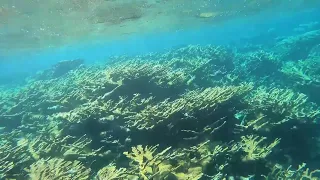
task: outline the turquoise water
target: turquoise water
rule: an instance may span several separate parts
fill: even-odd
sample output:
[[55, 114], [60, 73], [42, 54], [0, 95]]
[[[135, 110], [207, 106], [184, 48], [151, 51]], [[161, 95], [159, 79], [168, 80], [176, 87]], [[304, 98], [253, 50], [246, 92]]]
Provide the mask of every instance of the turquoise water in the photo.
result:
[[[320, 21], [320, 7], [315, 3], [310, 7], [283, 10], [279, 7], [261, 11], [262, 4], [274, 5], [275, 1], [246, 1], [248, 7], [241, 7], [249, 12], [234, 11], [222, 12], [196, 10], [197, 15], [179, 20], [188, 22], [188, 26], [179, 21], [175, 27], [160, 31], [137, 32], [126, 36], [112, 39], [107, 35], [93, 38], [88, 34], [82, 40], [52, 45], [57, 41], [35, 44], [22, 48], [27, 42], [14, 44], [14, 37], [0, 41], [0, 94], [0, 180], [239, 180], [243, 179], [258, 180], [273, 180], [320, 179]], [[125, 14], [116, 6], [112, 11], [122, 15], [127, 27], [136, 25], [141, 18], [136, 11], [132, 16]], [[72, 18], [81, 16], [56, 8]], [[26, 5], [25, 13], [33, 17], [32, 8]], [[183, 15], [190, 13], [182, 4]], [[0, 7], [0, 15], [6, 13], [6, 8]], [[120, 26], [119, 20], [110, 19], [114, 22]], [[35, 27], [41, 26], [41, 22], [36, 22]], [[190, 25], [190, 19], [194, 21], [194, 27]], [[123, 7], [127, 13], [131, 8]], [[99, 24], [103, 19], [94, 20]], [[162, 11], [157, 18], [164, 16]], [[230, 1], [223, 1], [225, 6]], [[228, 17], [233, 13], [237, 15]]]
[[49, 67], [54, 64], [62, 60], [75, 59], [82, 58], [88, 63], [103, 61], [108, 57], [118, 55], [135, 55], [153, 52], [162, 52], [170, 48], [181, 47], [190, 44], [196, 44], [205, 45], [209, 44], [220, 45], [234, 45], [241, 46], [243, 42], [252, 40], [255, 43], [268, 43], [278, 36], [289, 36], [298, 33], [294, 30], [301, 24], [306, 24], [318, 21], [319, 13], [317, 9], [308, 9], [304, 11], [293, 13], [269, 12], [263, 13], [253, 16], [231, 20], [221, 23], [212, 25], [208, 24], [203, 27], [194, 30], [186, 29], [179, 29], [173, 32], [160, 33], [154, 34], [150, 33], [146, 35], [133, 35], [123, 40], [112, 42], [106, 42], [102, 39], [94, 40], [80, 44], [71, 44], [56, 48], [45, 48], [34, 51], [30, 50], [21, 52], [13, 50], [5, 53], [1, 58], [0, 62], [2, 74], [6, 80], [8, 76], [20, 76], [30, 75], [35, 72]]

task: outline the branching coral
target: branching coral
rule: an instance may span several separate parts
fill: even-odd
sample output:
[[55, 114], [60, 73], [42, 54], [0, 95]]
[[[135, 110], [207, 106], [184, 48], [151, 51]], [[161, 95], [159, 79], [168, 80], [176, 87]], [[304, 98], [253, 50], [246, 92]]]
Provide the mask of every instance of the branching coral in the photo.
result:
[[311, 172], [309, 168], [307, 168], [305, 163], [301, 163], [303, 164], [299, 165], [298, 169], [292, 169], [292, 166], [289, 166], [289, 167], [285, 169], [284, 167], [279, 164], [274, 165], [271, 171], [267, 176], [263, 176], [265, 180], [282, 179], [293, 179], [314, 180], [318, 179], [318, 175], [320, 174], [320, 170], [318, 169], [312, 171]]
[[232, 71], [234, 69], [232, 53], [226, 49], [222, 47], [207, 46], [203, 47], [199, 46], [190, 46], [183, 48], [169, 52], [161, 56], [161, 59], [164, 59], [167, 64], [176, 69], [184, 69], [189, 75], [191, 77], [188, 82], [191, 83], [191, 82], [198, 85], [206, 86], [219, 85], [224, 84], [227, 79], [228, 72]]
[[189, 46], [172, 50], [166, 53], [153, 53], [132, 58], [128, 57], [120, 57], [113, 59], [114, 63], [107, 70], [107, 76], [113, 79], [113, 83], [120, 84], [120, 73], [122, 73], [124, 80], [130, 78], [145, 77], [151, 78], [150, 76], [154, 75], [151, 82], [156, 83], [162, 87], [165, 86], [174, 86], [191, 85], [195, 84], [205, 86], [219, 85], [224, 84], [223, 79], [226, 79], [226, 75], [234, 68], [232, 60], [234, 55], [227, 49], [223, 47], [211, 46], [207, 46], [191, 45]]
[[93, 141], [86, 136], [83, 136], [78, 139], [74, 140], [74, 142], [67, 144], [62, 145], [62, 150], [64, 159], [79, 160], [86, 161], [87, 163], [91, 162], [90, 158], [95, 157], [103, 157], [107, 154], [102, 153], [101, 150], [103, 148], [95, 149], [90, 148], [90, 146], [91, 142]]
[[27, 138], [22, 140], [28, 144], [28, 152], [32, 158], [36, 161], [42, 158], [47, 158], [51, 155], [53, 154], [57, 154], [61, 153], [61, 146], [66, 143], [66, 141], [70, 139], [70, 137], [68, 136], [62, 139], [60, 138], [54, 138], [43, 136], [38, 136], [38, 137], [27, 139]]
[[176, 115], [183, 112], [186, 102], [182, 99], [175, 100], [170, 102], [169, 99], [167, 99], [163, 101], [154, 105], [149, 105], [139, 112], [127, 117], [130, 120], [127, 123], [129, 127], [135, 127], [139, 129], [151, 129], [158, 124], [163, 123], [163, 121], [166, 121], [171, 119]]
[[91, 117], [96, 116], [102, 116], [107, 115], [108, 111], [111, 111], [115, 108], [111, 106], [115, 104], [111, 100], [109, 101], [99, 103], [98, 101], [91, 102], [86, 104], [84, 104], [68, 112], [62, 112], [56, 113], [50, 116], [49, 118], [53, 120], [67, 121], [73, 123], [79, 123], [84, 122]]
[[19, 143], [26, 144], [25, 148], [26, 152], [25, 153], [29, 156], [35, 161], [40, 160], [38, 159], [48, 158], [52, 156], [58, 156], [68, 160], [85, 160], [89, 163], [91, 161], [87, 158], [96, 157], [101, 157], [104, 155], [99, 152], [101, 149], [94, 150], [89, 148], [90, 144], [91, 144], [91, 140], [85, 136], [78, 138], [73, 137], [69, 136], [61, 137], [53, 137], [42, 135], [44, 136], [39, 136], [32, 138], [32, 137], [21, 139]]
[[71, 123], [82, 123], [87, 121], [91, 119], [97, 119], [100, 123], [105, 124], [114, 120], [118, 119], [122, 119], [131, 116], [139, 111], [143, 109], [154, 101], [154, 97], [152, 96], [145, 98], [141, 97], [141, 94], [133, 94], [133, 98], [121, 97], [121, 96], [114, 100], [108, 100], [98, 99], [94, 101], [87, 103], [83, 104], [77, 108], [74, 109], [68, 112], [64, 112], [56, 113], [50, 116], [49, 115], [49, 119], [59, 121], [67, 121]]
[[[302, 131], [300, 127], [310, 127], [320, 116], [320, 110], [316, 104], [309, 102], [308, 96], [291, 89], [262, 86], [254, 90], [253, 83], [240, 83], [253, 81], [257, 84], [266, 84], [265, 78], [275, 79], [272, 73], [267, 72], [254, 76], [243, 77], [239, 70], [245, 65], [250, 74], [260, 73], [266, 64], [271, 63], [273, 73], [276, 73], [277, 57], [265, 51], [257, 51], [236, 56], [225, 48], [212, 46], [189, 46], [161, 54], [155, 53], [132, 57], [115, 57], [104, 65], [78, 68], [54, 79], [31, 79], [27, 85], [11, 90], [0, 90], [0, 127], [0, 158], [0, 178], [9, 178], [24, 179], [28, 172], [30, 179], [86, 179], [93, 178], [100, 179], [149, 179], [160, 180], [172, 178], [183, 180], [237, 178], [254, 174], [261, 176], [262, 171], [269, 162], [269, 156], [276, 161], [279, 156], [283, 157], [285, 152], [293, 156], [292, 144], [286, 142], [281, 144], [282, 151], [271, 153], [281, 140], [269, 138], [268, 133], [275, 132], [272, 136], [281, 137], [282, 141], [287, 139], [286, 133], [297, 135]], [[309, 67], [307, 76], [318, 74], [316, 64], [306, 65], [301, 62], [301, 67]], [[315, 143], [314, 136], [302, 135], [309, 144]], [[312, 177], [318, 171], [312, 172], [306, 171], [304, 177]], [[290, 127], [281, 124], [291, 120]], [[25, 173], [19, 170], [31, 166]], [[318, 155], [310, 152], [306, 157]], [[284, 82], [276, 87], [286, 87]], [[92, 170], [89, 176], [90, 169], [84, 166], [90, 166]], [[292, 157], [293, 164], [298, 161]], [[312, 150], [318, 150], [315, 145]], [[258, 166], [251, 169], [251, 165]]]
[[271, 75], [270, 73], [274, 74], [278, 73], [279, 65], [280, 63], [278, 57], [274, 53], [268, 52], [261, 50], [257, 51], [256, 51], [245, 53], [239, 53], [237, 54], [235, 59], [236, 69], [237, 75], [250, 79], [254, 80], [252, 81], [257, 81], [258, 77], [262, 77], [264, 78]]
[[90, 169], [89, 169], [85, 167], [78, 161], [66, 161], [62, 159], [56, 158], [48, 159], [50, 160], [42, 159], [38, 160], [35, 164], [34, 162], [27, 171], [29, 174], [29, 179], [32, 180], [47, 180], [51, 179], [60, 180], [71, 180], [75, 179], [84, 180], [90, 179], [89, 178]]
[[132, 152], [124, 152], [125, 156], [132, 160], [132, 166], [136, 175], [145, 180], [150, 179], [156, 178], [159, 179], [163, 179], [165, 178], [172, 172], [177, 168], [169, 164], [168, 161], [171, 160], [180, 155], [181, 154], [175, 153], [168, 153], [171, 148], [171, 147], [165, 149], [159, 153], [154, 153], [158, 150], [157, 149], [158, 146], [144, 147], [140, 145], [136, 146], [138, 147], [132, 147]]
[[152, 129], [156, 125], [164, 122], [165, 121], [168, 123], [173, 123], [175, 116], [180, 115], [191, 115], [197, 111], [213, 111], [218, 105], [245, 94], [250, 91], [254, 87], [250, 84], [245, 84], [238, 86], [229, 86], [221, 87], [207, 88], [203, 90], [199, 89], [188, 92], [184, 94], [179, 98], [175, 100], [171, 101], [167, 99], [157, 104], [153, 105], [149, 105], [139, 112], [127, 118], [131, 121], [127, 122], [130, 127], [136, 127], [139, 129]]
[[154, 83], [156, 85], [160, 87], [175, 86], [179, 86], [183, 85], [188, 81], [188, 77], [185, 71], [179, 70], [173, 71], [173, 69], [167, 65], [156, 62], [147, 62], [135, 60], [134, 60], [118, 64], [107, 69], [106, 72], [107, 79], [111, 82], [115, 84], [125, 84], [132, 83], [139, 84], [144, 83], [150, 86]]
[[199, 155], [195, 156], [200, 158], [194, 158], [191, 162], [199, 165], [204, 168], [205, 167], [217, 157], [225, 153], [230, 150], [228, 146], [223, 146], [218, 144], [214, 145], [208, 140], [195, 146], [193, 146], [185, 151], [197, 154]]
[[236, 131], [234, 132], [238, 133], [242, 131], [249, 130], [258, 131], [267, 127], [270, 123], [266, 117], [266, 116], [261, 113], [254, 117], [254, 119], [246, 119], [247, 116], [244, 116], [240, 123], [241, 124], [236, 124]]
[[278, 119], [278, 123], [284, 119], [288, 120], [288, 119], [305, 120], [303, 121], [309, 120], [314, 121], [320, 115], [320, 111], [318, 107], [314, 103], [308, 102], [308, 98], [305, 94], [297, 93], [290, 89], [268, 88], [264, 87], [260, 87], [252, 93], [247, 97], [246, 96], [246, 101], [255, 109], [259, 109], [268, 114], [272, 113], [280, 115], [283, 119]]
[[298, 60], [300, 61], [294, 62], [290, 61], [284, 64], [281, 70], [281, 72], [285, 74], [289, 79], [291, 79], [294, 84], [302, 86], [309, 85], [315, 86], [319, 86], [320, 82], [320, 73], [319, 75], [320, 69], [320, 59], [319, 57], [317, 58], [311, 58], [303, 60]]
[[[190, 45], [185, 47], [177, 49], [174, 49], [166, 53], [159, 55], [161, 60], [171, 61], [176, 62], [174, 60], [180, 59], [183, 62], [188, 62], [190, 63], [194, 61], [195, 65], [200, 65], [202, 68], [202, 63], [207, 61], [208, 60], [212, 60], [210, 62], [216, 65], [229, 65], [232, 59], [232, 53], [227, 49], [221, 46], [214, 46], [210, 45], [206, 46], [194, 45]], [[178, 64], [178, 68], [184, 68], [180, 66], [179, 65], [184, 65], [178, 63]], [[185, 68], [190, 67], [188, 64], [183, 64], [186, 65]], [[196, 61], [200, 59], [200, 62]], [[192, 64], [191, 67], [193, 66]]]
[[202, 169], [201, 167], [197, 167], [193, 168], [189, 168], [187, 173], [174, 173], [177, 179], [178, 180], [199, 180], [202, 176], [203, 178], [203, 174]]
[[113, 180], [126, 179], [127, 176], [128, 178], [128, 172], [126, 168], [119, 168], [118, 170], [114, 164], [109, 164], [108, 166], [104, 167], [98, 171], [97, 176], [97, 180]]
[[[203, 177], [210, 179], [221, 179], [227, 175], [223, 172], [226, 167], [228, 167], [229, 159], [226, 157], [231, 157], [234, 153], [240, 151], [240, 145], [233, 143], [229, 143], [223, 144], [225, 143], [210, 142], [210, 140], [206, 141], [198, 144], [185, 149], [180, 150], [183, 152], [181, 156], [177, 158], [179, 167], [174, 173], [177, 178], [183, 180], [191, 180]], [[206, 173], [210, 173], [211, 175], [207, 174]]]
[[234, 98], [236, 98], [246, 94], [247, 93], [253, 88], [253, 84], [243, 84], [239, 86], [225, 86], [221, 87], [207, 88], [203, 90], [197, 89], [199, 90], [190, 91], [183, 95], [182, 98], [187, 102], [186, 107], [187, 111], [202, 110], [208, 110], [215, 107], [220, 104], [228, 101]]
[[261, 144], [265, 139], [266, 141], [266, 137], [262, 137], [251, 135], [247, 136], [243, 136], [241, 137], [242, 141], [240, 143], [241, 149], [247, 154], [243, 157], [243, 161], [252, 161], [260, 159], [263, 159], [271, 153], [273, 148], [278, 144], [280, 143], [280, 139], [275, 139], [274, 142], [266, 146], [261, 145]]
[[14, 131], [12, 132], [7, 134], [7, 133], [0, 134], [1, 139], [0, 144], [0, 178], [4, 178], [11, 175], [10, 171], [21, 168], [22, 167], [28, 162], [29, 162], [31, 158], [30, 157], [27, 153], [26, 150], [28, 144], [24, 141], [15, 142], [15, 138], [20, 134], [20, 132]]
[[1, 162], [0, 169], [0, 176], [1, 180], [3, 178], [5, 178], [6, 174], [12, 169], [14, 168], [14, 163], [9, 161], [4, 160], [8, 157], [2, 157], [4, 158], [0, 159], [0, 164]]

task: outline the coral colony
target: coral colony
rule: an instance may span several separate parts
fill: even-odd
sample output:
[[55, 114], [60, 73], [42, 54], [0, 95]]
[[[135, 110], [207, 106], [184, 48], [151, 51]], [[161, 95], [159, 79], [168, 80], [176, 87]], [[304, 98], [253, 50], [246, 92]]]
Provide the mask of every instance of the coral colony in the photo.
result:
[[156, 53], [132, 57], [119, 56], [108, 59], [104, 65], [84, 66], [81, 60], [63, 61], [29, 79], [25, 85], [13, 89], [2, 88], [0, 92], [0, 145], [0, 179], [61, 180], [85, 180], [89, 179], [104, 180], [184, 180], [260, 179], [273, 180], [319, 179], [320, 145], [320, 130], [319, 126], [320, 110], [319, 106], [320, 78], [320, 31], [318, 30], [279, 40], [271, 47], [258, 46], [234, 49], [216, 46], [189, 46], [168, 51], [162, 54]]

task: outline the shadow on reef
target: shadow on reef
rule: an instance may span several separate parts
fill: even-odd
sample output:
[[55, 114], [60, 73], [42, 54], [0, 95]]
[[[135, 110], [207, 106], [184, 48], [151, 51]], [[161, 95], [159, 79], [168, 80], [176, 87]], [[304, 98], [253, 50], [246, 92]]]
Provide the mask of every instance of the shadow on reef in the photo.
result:
[[[320, 35], [317, 30], [294, 37], [288, 37], [277, 40], [276, 49], [259, 46], [235, 50], [216, 46], [189, 46], [171, 50], [162, 54], [156, 53], [132, 57], [123, 56], [111, 58], [103, 65], [82, 66], [82, 60], [64, 61], [30, 79], [27, 84], [14, 89], [8, 88], [0, 88], [0, 179], [64, 179], [94, 179], [98, 180], [135, 179], [151, 180], [246, 179], [286, 179], [317, 178], [320, 156], [320, 133], [318, 129], [320, 114], [319, 99], [315, 98], [320, 80], [319, 51], [315, 44]], [[295, 51], [304, 48], [303, 54], [298, 57]]]

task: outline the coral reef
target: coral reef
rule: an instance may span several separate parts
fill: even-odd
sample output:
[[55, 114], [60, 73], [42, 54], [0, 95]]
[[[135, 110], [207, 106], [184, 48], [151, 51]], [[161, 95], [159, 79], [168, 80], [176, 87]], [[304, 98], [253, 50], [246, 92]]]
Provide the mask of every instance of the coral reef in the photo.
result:
[[281, 53], [281, 57], [284, 59], [295, 60], [293, 61], [304, 59], [308, 57], [310, 52], [318, 43], [320, 39], [320, 30], [313, 30], [315, 31], [311, 31], [298, 35], [285, 38], [277, 43], [274, 49], [275, 49], [276, 52], [280, 52]]
[[[132, 57], [124, 56], [112, 57], [105, 64], [86, 66], [82, 66], [82, 61], [65, 61], [59, 63], [51, 69], [30, 78], [28, 82], [13, 89], [7, 88], [0, 88], [0, 179], [88, 179], [107, 180], [134, 179], [152, 180], [245, 179], [318, 179], [320, 154], [320, 132], [318, 127], [320, 115], [319, 99], [312, 98], [311, 88], [318, 88], [319, 75], [317, 49], [314, 44], [315, 31], [290, 41], [282, 40], [277, 46], [286, 46], [282, 50], [262, 49], [233, 51], [225, 47], [213, 46], [190, 46], [170, 50], [165, 53], [154, 53]], [[288, 58], [298, 49], [309, 43], [304, 54], [305, 59], [296, 60]], [[296, 170], [291, 167], [301, 164]]]
[[76, 161], [72, 162], [57, 158], [54, 158], [49, 160], [43, 159], [38, 160], [35, 164], [34, 162], [27, 171], [29, 174], [29, 179], [32, 180], [57, 179], [58, 180], [69, 180], [74, 179], [85, 180], [89, 178], [90, 169], [85, 168], [79, 161]]

